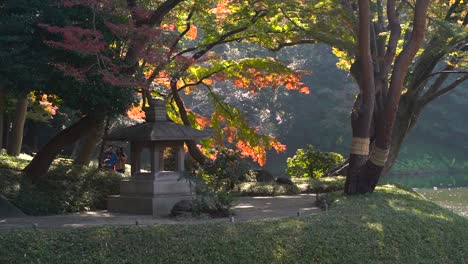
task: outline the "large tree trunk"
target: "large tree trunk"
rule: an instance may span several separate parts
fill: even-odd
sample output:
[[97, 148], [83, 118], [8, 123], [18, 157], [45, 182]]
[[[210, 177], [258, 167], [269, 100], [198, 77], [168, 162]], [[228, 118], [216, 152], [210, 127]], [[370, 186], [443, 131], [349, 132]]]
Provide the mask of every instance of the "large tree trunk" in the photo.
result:
[[20, 154], [22, 145], [23, 135], [24, 126], [26, 118], [28, 103], [28, 93], [24, 93], [19, 96], [17, 103], [15, 114], [15, 118], [13, 122], [13, 126], [11, 132], [9, 142], [8, 141], [7, 153], [12, 156], [17, 156]]
[[108, 115], [105, 119], [104, 126], [103, 134], [101, 138], [102, 139], [98, 156], [98, 168], [101, 169], [103, 165], [103, 162], [106, 142], [105, 139], [107, 136], [109, 132], [111, 125], [111, 119]]
[[3, 124], [4, 122], [3, 129], [3, 148], [7, 149], [9, 138], [10, 133], [9, 133], [11, 125], [11, 122], [9, 116], [6, 114], [4, 114], [4, 119]]
[[84, 166], [88, 166], [91, 161], [97, 145], [101, 141], [104, 125], [104, 121], [95, 124], [90, 130], [89, 134], [85, 135], [80, 143], [82, 144], [79, 150], [75, 159], [74, 160], [74, 164]]
[[3, 147], [3, 136], [4, 126], [6, 125], [4, 121], [5, 121], [5, 95], [4, 93], [0, 91], [0, 151]]
[[[400, 101], [404, 83], [412, 61], [422, 44], [424, 37], [427, 11], [429, 0], [417, 0], [414, 11], [413, 28], [409, 38], [400, 54], [393, 60], [401, 30], [396, 12], [395, 1], [388, 1], [387, 13], [390, 24], [396, 26], [391, 28], [388, 48], [385, 54], [379, 54], [375, 47], [371, 46], [370, 27], [371, 15], [369, 1], [365, 0], [359, 0], [359, 9], [358, 56], [354, 64], [359, 66], [358, 78], [360, 90], [360, 94], [353, 108], [352, 119], [353, 138], [350, 157], [350, 164], [345, 186], [345, 193], [348, 194], [373, 192], [384, 170], [392, 142], [392, 136], [399, 111]], [[392, 64], [393, 64], [388, 90], [385, 81]], [[377, 55], [382, 59], [382, 64], [375, 63]]]
[[358, 188], [363, 171], [361, 170], [368, 160], [372, 117], [374, 110], [375, 96], [374, 67], [372, 61], [370, 43], [370, 12], [369, 1], [365, 0], [359, 0], [359, 31], [358, 40], [359, 56], [355, 63], [354, 68], [359, 67], [359, 79], [360, 94], [355, 102], [351, 116], [351, 122], [353, 138], [352, 143], [348, 173], [345, 184], [345, 193], [350, 194], [358, 192]]
[[25, 173], [32, 181], [36, 182], [45, 179], [48, 170], [56, 156], [62, 151], [65, 146], [72, 144], [80, 138], [83, 133], [87, 133], [101, 121], [92, 116], [89, 115], [82, 118], [77, 122], [60, 132], [53, 138], [40, 150], [29, 164], [24, 170]]

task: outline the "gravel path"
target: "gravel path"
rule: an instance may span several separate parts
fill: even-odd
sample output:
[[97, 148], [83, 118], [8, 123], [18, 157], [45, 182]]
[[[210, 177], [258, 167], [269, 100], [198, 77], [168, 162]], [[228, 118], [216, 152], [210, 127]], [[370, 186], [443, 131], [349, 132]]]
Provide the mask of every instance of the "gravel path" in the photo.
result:
[[237, 222], [285, 217], [318, 213], [319, 209], [314, 204], [316, 199], [314, 194], [301, 194], [301, 195], [266, 197], [242, 197], [238, 198], [233, 209], [235, 215], [234, 219], [224, 218], [213, 219], [211, 218], [154, 218], [149, 215], [130, 215], [126, 214], [110, 213], [106, 211], [95, 211], [71, 214], [50, 216], [32, 217], [10, 218], [0, 219], [0, 231], [16, 229], [34, 228], [43, 229], [72, 228], [111, 225], [115, 226], [120, 225], [144, 225], [167, 224], [193, 224], [211, 222], [228, 222], [232, 221]]

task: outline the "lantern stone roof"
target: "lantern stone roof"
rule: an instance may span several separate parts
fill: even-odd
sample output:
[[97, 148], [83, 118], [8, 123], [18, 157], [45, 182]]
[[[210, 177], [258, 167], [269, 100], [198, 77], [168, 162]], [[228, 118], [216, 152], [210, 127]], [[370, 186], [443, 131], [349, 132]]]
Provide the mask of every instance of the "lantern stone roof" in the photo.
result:
[[153, 99], [150, 102], [150, 107], [144, 109], [146, 116], [146, 122], [123, 128], [118, 129], [108, 134], [104, 139], [108, 141], [177, 141], [196, 140], [206, 138], [210, 136], [209, 132], [199, 130], [183, 125], [175, 123], [169, 120], [166, 115], [166, 108], [163, 100]]

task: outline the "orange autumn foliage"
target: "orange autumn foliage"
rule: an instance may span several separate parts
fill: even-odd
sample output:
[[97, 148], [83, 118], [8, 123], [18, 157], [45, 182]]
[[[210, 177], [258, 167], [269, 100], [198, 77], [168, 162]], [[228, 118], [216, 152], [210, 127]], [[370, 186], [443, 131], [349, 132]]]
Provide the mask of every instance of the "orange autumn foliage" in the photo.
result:
[[286, 74], [281, 74], [274, 72], [267, 72], [259, 71], [253, 68], [249, 68], [246, 72], [246, 76], [243, 76], [233, 80], [234, 86], [247, 89], [254, 93], [260, 89], [274, 87], [272, 88], [277, 88], [282, 85], [288, 90], [297, 90], [302, 93], [309, 94], [310, 92], [309, 88], [301, 81], [301, 73], [297, 72], [290, 73]]
[[191, 25], [189, 30], [186, 34], [187, 37], [194, 40], [195, 39], [196, 39], [198, 34], [197, 27], [195, 25]]
[[132, 105], [132, 107], [127, 111], [127, 115], [130, 119], [137, 120], [144, 120], [145, 118], [145, 114], [141, 107], [141, 105], [135, 106], [136, 105]]
[[229, 12], [229, 4], [233, 1], [231, 0], [226, 0], [224, 1], [220, 1], [215, 8], [211, 9], [210, 12], [216, 15], [217, 19], [215, 19], [219, 22], [226, 18], [228, 16]]
[[240, 150], [241, 150], [241, 155], [245, 157], [250, 157], [261, 166], [264, 166], [266, 161], [266, 149], [259, 146], [252, 146], [247, 142], [240, 140], [236, 143], [236, 147]]
[[169, 74], [164, 71], [160, 71], [158, 74], [158, 75], [154, 80], [155, 82], [160, 84], [164, 86], [165, 88], [170, 89], [170, 78]]
[[46, 112], [50, 115], [54, 115], [57, 114], [58, 107], [48, 100], [49, 98], [50, 97], [46, 94], [43, 94], [40, 99], [39, 102], [39, 104], [42, 108]]
[[201, 129], [203, 129], [211, 124], [211, 120], [207, 118], [197, 114], [195, 116], [195, 123], [199, 126], [200, 126]]

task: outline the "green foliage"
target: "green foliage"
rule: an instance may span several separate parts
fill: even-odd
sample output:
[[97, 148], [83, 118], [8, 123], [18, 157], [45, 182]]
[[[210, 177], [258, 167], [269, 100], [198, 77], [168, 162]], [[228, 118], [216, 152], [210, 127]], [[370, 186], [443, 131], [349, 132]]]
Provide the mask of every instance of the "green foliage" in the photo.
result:
[[45, 77], [50, 69], [48, 62], [49, 51], [45, 46], [37, 29], [37, 23], [40, 22], [44, 15], [44, 9], [50, 8], [53, 0], [32, 0], [28, 1], [22, 0], [4, 0], [0, 5], [0, 30], [2, 33], [0, 37], [0, 85], [5, 87], [16, 94], [27, 89], [40, 86]]
[[223, 190], [226, 191], [232, 191], [235, 185], [239, 182], [245, 179], [247, 174], [249, 174], [249, 163], [241, 156], [240, 151], [226, 148], [217, 148], [216, 158], [213, 163], [206, 166], [196, 171], [197, 177], [203, 179], [209, 188], [215, 192]]
[[31, 215], [41, 215], [56, 214], [88, 210], [103, 209], [107, 209], [107, 196], [113, 194], [118, 194], [120, 181], [122, 180], [122, 175], [108, 170], [101, 170], [94, 168], [88, 168], [74, 167], [67, 164], [55, 166], [48, 174], [46, 181], [35, 184], [31, 183], [27, 178], [23, 178], [21, 182], [21, 186], [17, 195], [12, 202], [24, 212]]
[[450, 158], [446, 156], [441, 155], [437, 155], [437, 154], [433, 156], [427, 153], [426, 153], [416, 158], [402, 158], [397, 161], [392, 169], [392, 172], [397, 173], [414, 173], [420, 171], [448, 171], [453, 170], [468, 169], [468, 162], [454, 158]]
[[5, 263], [18, 262], [33, 263], [69, 263], [79, 261], [85, 263], [146, 263], [149, 259], [156, 263], [465, 263], [468, 255], [468, 220], [414, 194], [391, 186], [377, 187], [376, 193], [371, 194], [332, 198], [334, 202], [327, 212], [310, 216], [292, 217], [266, 221], [254, 221], [231, 224], [222, 223], [163, 225], [144, 227], [100, 227], [80, 229], [40, 230], [24, 230], [5, 232], [0, 232], [0, 262]]
[[122, 179], [122, 175], [108, 170], [100, 170], [94, 167], [76, 167], [71, 164], [71, 160], [62, 158], [56, 159], [52, 168], [48, 173], [47, 180], [36, 185], [31, 183], [21, 172], [32, 157], [22, 154], [18, 157], [8, 156], [3, 150], [0, 154], [0, 192], [17, 206], [25, 213], [33, 215], [42, 215], [81, 211], [95, 209], [106, 209], [107, 205], [107, 196], [111, 194], [118, 194], [120, 182]]
[[193, 212], [195, 215], [208, 214], [213, 217], [227, 217], [230, 213], [230, 209], [234, 200], [232, 193], [224, 191], [217, 191], [215, 192], [208, 187], [203, 181], [197, 181], [195, 187], [196, 196], [193, 201]]
[[295, 185], [279, 184], [275, 182], [257, 182], [253, 183], [249, 182], [247, 183], [241, 183], [238, 187], [239, 195], [248, 196], [266, 196], [289, 195], [293, 195], [301, 193], [302, 190]]
[[330, 152], [321, 152], [317, 150], [310, 145], [307, 145], [305, 149], [298, 149], [295, 155], [287, 159], [287, 167], [286, 171], [291, 177], [306, 178], [319, 178], [325, 173], [329, 170], [337, 166], [345, 161], [345, 160], [341, 154]]
[[249, 165], [241, 156], [239, 151], [225, 148], [218, 148], [216, 158], [213, 163], [206, 166], [195, 171], [195, 189], [197, 195], [194, 202], [194, 211], [196, 214], [203, 213], [207, 213], [213, 216], [225, 216], [229, 215], [229, 210], [233, 201], [232, 191], [234, 187], [239, 181], [244, 180], [249, 171]]

